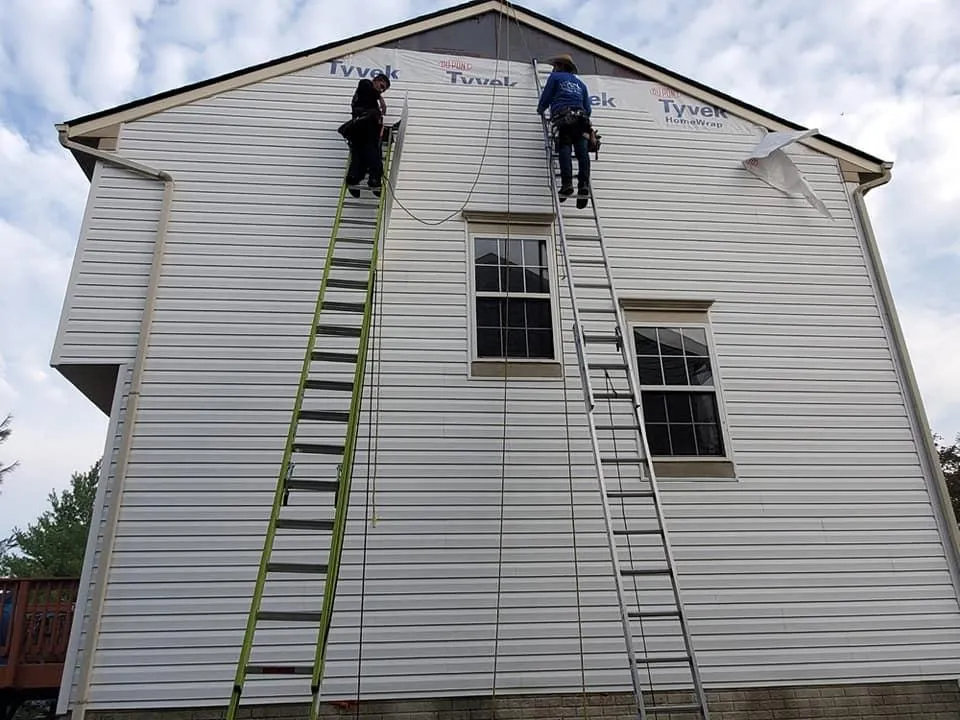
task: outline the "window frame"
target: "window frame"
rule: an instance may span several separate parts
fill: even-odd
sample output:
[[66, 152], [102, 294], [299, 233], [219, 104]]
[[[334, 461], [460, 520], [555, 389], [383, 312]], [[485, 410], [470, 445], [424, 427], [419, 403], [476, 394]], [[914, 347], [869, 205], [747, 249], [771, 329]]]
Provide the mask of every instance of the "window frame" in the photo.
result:
[[[550, 225], [539, 223], [501, 223], [486, 223], [467, 223], [465, 235], [466, 245], [465, 257], [467, 280], [466, 288], [467, 318], [469, 353], [468, 351], [469, 376], [473, 378], [502, 378], [505, 372], [510, 376], [537, 377], [560, 377], [560, 354], [563, 350], [559, 302], [559, 280], [555, 244]], [[477, 238], [544, 241], [545, 245], [549, 292], [544, 294], [518, 293], [509, 293], [509, 297], [548, 299], [550, 306], [553, 358], [480, 357], [478, 353], [477, 332], [477, 303], [475, 243]], [[488, 297], [503, 297], [503, 293], [491, 293]]]
[[[718, 360], [712, 324], [708, 308], [711, 303], [704, 303], [705, 307], [685, 307], [678, 302], [678, 307], [670, 307], [669, 303], [658, 302], [650, 307], [643, 304], [620, 301], [629, 334], [631, 371], [637, 383], [641, 404], [644, 392], [693, 392], [712, 391], [716, 399], [719, 429], [723, 448], [723, 455], [681, 456], [651, 455], [657, 474], [662, 476], [679, 478], [702, 477], [735, 479], [734, 458], [720, 366]], [[700, 329], [706, 333], [707, 348], [712, 374], [712, 386], [679, 385], [673, 386], [651, 386], [640, 383], [634, 334], [637, 327]]]

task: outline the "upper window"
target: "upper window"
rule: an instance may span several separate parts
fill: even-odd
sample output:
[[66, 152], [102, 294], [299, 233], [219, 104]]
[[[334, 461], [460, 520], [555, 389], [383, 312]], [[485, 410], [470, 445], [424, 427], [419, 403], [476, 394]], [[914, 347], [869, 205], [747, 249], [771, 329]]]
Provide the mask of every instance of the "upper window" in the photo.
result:
[[490, 235], [475, 235], [472, 239], [473, 246], [476, 358], [481, 359], [516, 359], [553, 360], [555, 356], [551, 278], [549, 268], [547, 239], [532, 237], [498, 237]]
[[724, 457], [725, 451], [721, 421], [706, 327], [636, 325], [633, 330], [644, 420], [652, 455], [664, 457]]

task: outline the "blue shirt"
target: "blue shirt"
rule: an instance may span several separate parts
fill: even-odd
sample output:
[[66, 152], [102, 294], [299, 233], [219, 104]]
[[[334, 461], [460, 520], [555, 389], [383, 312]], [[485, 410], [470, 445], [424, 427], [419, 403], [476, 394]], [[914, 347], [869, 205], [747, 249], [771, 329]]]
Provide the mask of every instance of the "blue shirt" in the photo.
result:
[[548, 105], [553, 115], [560, 110], [570, 108], [578, 108], [583, 110], [588, 117], [591, 113], [591, 105], [587, 86], [573, 73], [557, 71], [552, 71], [544, 88], [537, 109], [541, 115]]

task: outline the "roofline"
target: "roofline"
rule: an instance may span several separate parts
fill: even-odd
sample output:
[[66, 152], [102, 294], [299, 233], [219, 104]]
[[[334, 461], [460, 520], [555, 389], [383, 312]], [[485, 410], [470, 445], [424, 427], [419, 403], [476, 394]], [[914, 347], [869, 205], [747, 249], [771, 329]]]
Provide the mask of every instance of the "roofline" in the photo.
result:
[[[672, 71], [536, 12], [523, 8], [505, 0], [471, 0], [464, 3], [354, 36], [136, 100], [105, 110], [79, 117], [58, 125], [72, 138], [98, 132], [102, 129], [143, 117], [173, 106], [205, 98], [223, 91], [268, 79], [373, 47], [453, 22], [470, 18], [491, 11], [503, 12], [514, 19], [686, 94], [740, 115], [762, 126], [771, 126], [779, 130], [806, 130], [806, 128]], [[837, 158], [853, 176], [846, 179], [860, 181], [859, 173], [878, 174], [890, 169], [892, 164], [851, 146], [818, 133], [800, 143]]]

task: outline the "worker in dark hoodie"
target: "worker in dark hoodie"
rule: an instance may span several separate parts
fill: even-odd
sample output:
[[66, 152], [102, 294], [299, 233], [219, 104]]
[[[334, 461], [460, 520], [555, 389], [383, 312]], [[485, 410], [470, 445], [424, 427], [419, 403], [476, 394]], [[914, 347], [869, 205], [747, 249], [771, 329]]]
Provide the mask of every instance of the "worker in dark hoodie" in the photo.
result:
[[381, 192], [383, 169], [383, 162], [380, 142], [386, 106], [381, 94], [390, 87], [389, 77], [382, 73], [377, 73], [372, 79], [364, 78], [360, 80], [351, 102], [351, 120], [340, 127], [339, 131], [347, 139], [350, 149], [351, 157], [346, 179], [348, 189], [353, 197], [360, 197], [359, 185], [365, 176], [369, 174], [368, 185], [375, 196], [379, 196]]
[[562, 201], [573, 194], [573, 179], [572, 154], [576, 154], [578, 169], [577, 208], [585, 208], [589, 197], [590, 161], [588, 146], [591, 126], [590, 122], [591, 106], [588, 88], [577, 75], [577, 68], [570, 55], [561, 55], [552, 60], [552, 71], [542, 91], [537, 110], [541, 116], [549, 106], [551, 123], [556, 130], [561, 180], [559, 193]]

